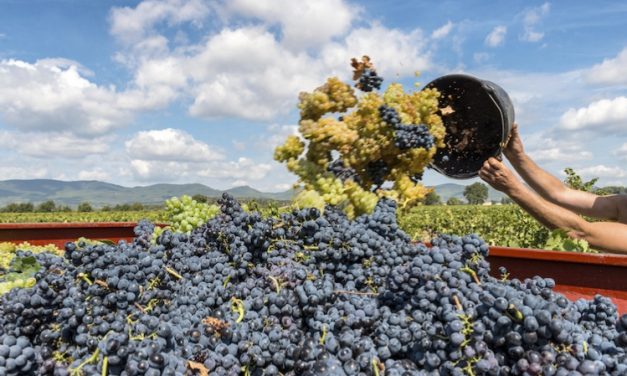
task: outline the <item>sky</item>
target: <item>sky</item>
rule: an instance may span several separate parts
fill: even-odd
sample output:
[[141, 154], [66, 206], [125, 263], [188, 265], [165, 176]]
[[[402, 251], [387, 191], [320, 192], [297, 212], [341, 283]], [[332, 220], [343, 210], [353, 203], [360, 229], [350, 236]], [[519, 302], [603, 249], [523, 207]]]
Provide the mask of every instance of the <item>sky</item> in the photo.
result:
[[[313, 90], [331, 76], [351, 79], [350, 57], [370, 55], [386, 85], [397, 81], [412, 89], [417, 69], [421, 86], [444, 74], [465, 73], [495, 82], [507, 91], [512, 99], [526, 152], [542, 167], [562, 179], [564, 167], [572, 167], [586, 179], [599, 177], [599, 185], [627, 185], [627, 1], [498, 1], [460, 0], [453, 1], [243, 0], [146, 0], [142, 1], [102, 0], [0, 0], [0, 180], [46, 178], [65, 180], [99, 180], [127, 186], [147, 185], [157, 183], [202, 183], [221, 190], [246, 184], [263, 191], [283, 191], [297, 180], [272, 158], [273, 149], [289, 135], [297, 132], [298, 114], [296, 106], [299, 92]], [[428, 170], [423, 181], [425, 185], [474, 182], [453, 180]]]

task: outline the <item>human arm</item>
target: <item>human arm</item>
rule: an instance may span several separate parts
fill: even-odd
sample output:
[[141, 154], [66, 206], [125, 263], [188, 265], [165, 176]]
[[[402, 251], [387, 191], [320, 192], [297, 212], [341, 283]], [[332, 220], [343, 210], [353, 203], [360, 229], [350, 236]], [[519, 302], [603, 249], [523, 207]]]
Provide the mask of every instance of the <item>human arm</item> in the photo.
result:
[[627, 254], [627, 224], [608, 222], [588, 222], [573, 212], [563, 208], [548, 201], [531, 191], [520, 182], [507, 167], [495, 159], [489, 159], [479, 173], [480, 177], [496, 189], [504, 192], [526, 211], [537, 220], [550, 229], [565, 229], [570, 237], [586, 240], [592, 248], [614, 253]]
[[566, 186], [559, 180], [541, 168], [526, 154], [516, 125], [514, 125], [509, 142], [503, 152], [517, 172], [530, 187], [546, 200], [585, 216], [611, 220], [615, 220], [627, 223], [627, 196], [621, 195], [600, 196], [592, 193], [572, 189]]

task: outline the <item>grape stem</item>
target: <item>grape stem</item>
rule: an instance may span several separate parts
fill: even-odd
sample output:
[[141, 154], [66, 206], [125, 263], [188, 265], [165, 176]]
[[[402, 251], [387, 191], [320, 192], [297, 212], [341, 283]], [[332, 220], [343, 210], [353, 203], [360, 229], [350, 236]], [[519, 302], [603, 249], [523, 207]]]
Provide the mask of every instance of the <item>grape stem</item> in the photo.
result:
[[103, 360], [103, 363], [101, 376], [107, 376], [108, 374], [108, 358], [106, 355]]
[[458, 310], [463, 310], [463, 307], [459, 299], [455, 294], [452, 298], [454, 302], [457, 309]]
[[167, 272], [172, 275], [178, 279], [183, 279], [183, 277], [173, 269], [169, 267], [167, 267], [165, 268], [166, 272]]

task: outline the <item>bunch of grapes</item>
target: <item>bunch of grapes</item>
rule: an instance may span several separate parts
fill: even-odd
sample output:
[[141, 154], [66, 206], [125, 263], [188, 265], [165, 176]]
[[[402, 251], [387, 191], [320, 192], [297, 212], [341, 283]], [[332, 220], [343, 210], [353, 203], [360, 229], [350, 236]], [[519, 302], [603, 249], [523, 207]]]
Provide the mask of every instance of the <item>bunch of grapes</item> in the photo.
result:
[[408, 208], [420, 202], [430, 190], [416, 180], [431, 161], [438, 147], [443, 147], [444, 129], [441, 118], [437, 114], [439, 93], [432, 89], [406, 93], [401, 85], [396, 83], [389, 85], [383, 93], [377, 93], [374, 89], [380, 89], [382, 81], [368, 57], [364, 56], [361, 61], [353, 60], [355, 87], [365, 93], [358, 97], [352, 87], [336, 78], [331, 78], [322, 86], [310, 93], [300, 93], [300, 107], [299, 136], [290, 136], [283, 145], [276, 148], [275, 159], [286, 164], [288, 169], [299, 177], [298, 183], [303, 189], [294, 201], [301, 207], [315, 206], [323, 210], [324, 204], [341, 205], [344, 211], [351, 217], [371, 212], [380, 197], [388, 197], [399, 202], [403, 208]]
[[19, 287], [30, 287], [34, 285], [35, 281], [31, 276], [20, 273], [16, 273], [12, 268], [13, 265], [19, 252], [29, 251], [33, 254], [47, 253], [60, 255], [64, 252], [52, 244], [41, 246], [33, 245], [27, 242], [23, 242], [19, 244], [15, 244], [10, 242], [0, 242], [0, 296], [14, 288]]
[[60, 249], [53, 244], [43, 245], [33, 245], [27, 242], [24, 242], [17, 244], [9, 242], [0, 242], [0, 270], [7, 269], [11, 261], [15, 255], [18, 250], [25, 251], [30, 251], [35, 254], [40, 253], [49, 253], [62, 255], [64, 251]]
[[[218, 213], [219, 209], [218, 206], [196, 201], [186, 194], [180, 198], [174, 197], [165, 201], [165, 215], [169, 224], [168, 228], [172, 231], [177, 232], [189, 233], [194, 229], [201, 226]], [[163, 232], [164, 228], [155, 227], [155, 238]]]
[[32, 287], [12, 289], [0, 299], [0, 375], [137, 375], [364, 376], [627, 375], [627, 314], [619, 318], [614, 304], [603, 296], [572, 302], [553, 290], [555, 282], [549, 278], [509, 279], [504, 269], [502, 279], [489, 276], [488, 245], [475, 235], [433, 238], [431, 249], [413, 241], [396, 224], [396, 201], [380, 198], [372, 213], [350, 220], [338, 207], [294, 209], [277, 217], [263, 217], [257, 212], [246, 212], [232, 196], [222, 196], [219, 214], [188, 234], [165, 230], [152, 243], [153, 225], [147, 222], [138, 223], [135, 240], [114, 245], [67, 243], [65, 256], [19, 252], [20, 257], [34, 257], [39, 265]]

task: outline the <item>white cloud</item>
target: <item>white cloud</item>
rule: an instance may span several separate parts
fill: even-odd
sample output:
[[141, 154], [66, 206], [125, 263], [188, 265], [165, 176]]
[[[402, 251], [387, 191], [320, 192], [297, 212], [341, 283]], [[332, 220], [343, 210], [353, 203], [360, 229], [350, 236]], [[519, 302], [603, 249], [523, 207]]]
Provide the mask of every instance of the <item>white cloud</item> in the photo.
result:
[[550, 10], [550, 4], [547, 2], [540, 6], [532, 8], [527, 10], [522, 14], [523, 20], [523, 25], [524, 31], [521, 40], [531, 42], [537, 42], [544, 38], [544, 33], [535, 29], [539, 22], [546, 16], [547, 16]]
[[17, 151], [21, 155], [47, 159], [66, 158], [74, 159], [77, 158], [83, 158], [88, 155], [93, 155], [106, 154], [109, 150], [109, 144], [113, 139], [110, 137], [97, 137], [88, 139], [77, 137], [70, 133], [66, 132], [55, 133], [35, 132], [26, 132], [0, 131], [0, 147]]
[[236, 180], [256, 181], [265, 178], [272, 169], [271, 165], [267, 163], [255, 163], [252, 159], [241, 157], [236, 161], [214, 161], [202, 163], [196, 162], [163, 161], [135, 159], [130, 161], [131, 171], [135, 179], [145, 182], [153, 182], [166, 181], [170, 182], [181, 181], [191, 182], [192, 181], [206, 181], [207, 179], [225, 181], [230, 185]]
[[252, 180], [258, 180], [264, 178], [272, 169], [272, 165], [268, 163], [255, 163], [252, 159], [244, 157], [240, 157], [237, 161], [219, 162], [211, 164], [206, 168], [198, 171], [198, 175], [209, 178], [247, 179]]
[[293, 184], [286, 183], [284, 184], [277, 184], [273, 186], [273, 189], [277, 191], [284, 191], [288, 190], [292, 188]]
[[575, 131], [580, 130], [585, 130], [599, 132], [614, 132], [623, 133], [627, 132], [627, 97], [622, 96], [612, 99], [603, 99], [591, 103], [586, 107], [576, 109], [572, 108], [565, 112], [560, 119], [560, 128]]
[[432, 32], [431, 37], [433, 39], [440, 39], [445, 37], [450, 33], [453, 28], [454, 24], [450, 21], [449, 20], [446, 24], [437, 29]]
[[493, 47], [497, 47], [503, 45], [507, 31], [507, 27], [502, 25], [493, 28], [491, 32], [487, 35], [484, 42], [486, 46]]
[[190, 22], [200, 27], [203, 19], [209, 14], [209, 8], [207, 2], [200, 0], [146, 0], [138, 4], [136, 8], [124, 7], [113, 7], [110, 13], [111, 32], [116, 38], [125, 43], [134, 43], [145, 39], [145, 37], [153, 33], [155, 25], [159, 23], [166, 23], [169, 27], [183, 23]]
[[48, 176], [48, 172], [47, 168], [43, 167], [29, 167], [7, 166], [0, 166], [0, 174], [3, 180], [18, 179], [35, 179], [44, 178]]
[[108, 181], [111, 177], [111, 175], [107, 172], [100, 168], [96, 168], [92, 170], [81, 170], [78, 175], [79, 180], [89, 180]]
[[226, 161], [223, 154], [205, 143], [195, 139], [189, 134], [181, 130], [168, 128], [161, 130], [141, 131], [124, 144], [129, 157], [130, 173], [136, 180], [144, 182], [177, 181], [207, 181], [207, 179], [215, 179], [232, 184], [236, 180], [257, 181], [264, 178], [273, 167], [268, 163], [258, 163], [249, 158], [241, 157], [234, 161]]
[[158, 98], [175, 98], [183, 90], [193, 98], [189, 111], [192, 116], [202, 118], [235, 117], [258, 120], [268, 120], [293, 108], [299, 92], [312, 90], [321, 84], [326, 76], [336, 73], [348, 78], [350, 74], [349, 62], [352, 57], [369, 54], [375, 63], [379, 72], [388, 77], [412, 75], [417, 70], [429, 67], [429, 55], [424, 52], [425, 40], [420, 29], [408, 34], [396, 29], [388, 29], [378, 24], [367, 27], [354, 29], [344, 39], [324, 45], [316, 59], [306, 51], [295, 52], [284, 47], [272, 32], [257, 26], [234, 29], [226, 28], [208, 38], [204, 44], [196, 46], [183, 55], [172, 55], [167, 58], [145, 59], [139, 67], [136, 76], [136, 84], [144, 93], [151, 93], [156, 86], [166, 93]]
[[586, 178], [601, 178], [599, 179], [608, 178], [623, 178], [627, 176], [627, 172], [623, 169], [619, 167], [615, 166], [608, 166], [601, 164], [599, 165], [591, 166], [579, 169], [575, 172]]
[[[133, 160], [151, 161], [203, 162], [222, 159], [223, 155], [218, 151], [214, 150], [207, 144], [197, 140], [192, 136], [181, 130], [169, 128], [161, 130], [139, 131], [134, 137], [125, 143], [126, 151]], [[141, 162], [137, 162], [138, 171], [143, 171], [146, 164]]]
[[343, 76], [348, 77], [347, 70], [348, 63], [352, 57], [358, 57], [364, 55], [369, 55], [377, 68], [377, 72], [390, 80], [400, 76], [404, 77], [411, 76], [418, 70], [428, 69], [431, 65], [431, 57], [426, 50], [427, 41], [420, 29], [415, 29], [410, 32], [404, 32], [398, 29], [390, 29], [376, 23], [366, 27], [356, 28], [351, 31], [343, 41], [328, 44], [322, 49], [321, 56], [323, 63], [323, 71], [337, 74], [341, 71]]
[[587, 81], [596, 84], [611, 85], [623, 85], [627, 84], [627, 48], [624, 48], [616, 57], [609, 59], [605, 59], [602, 63], [594, 65], [585, 75]]
[[227, 0], [224, 6], [225, 10], [230, 16], [255, 18], [261, 20], [269, 25], [279, 24], [282, 31], [281, 44], [293, 50], [300, 50], [325, 44], [333, 38], [345, 34], [349, 29], [354, 19], [360, 12], [359, 8], [343, 0], [324, 0], [304, 1], [282, 0]]
[[0, 60], [0, 116], [5, 123], [24, 131], [67, 131], [83, 135], [101, 135], [126, 125], [132, 117], [131, 109], [120, 102], [114, 89], [96, 85], [85, 78], [81, 73], [87, 72], [77, 63], [62, 59], [39, 60], [33, 64], [18, 60]]
[[613, 154], [621, 159], [627, 159], [627, 143], [623, 143], [618, 149], [613, 152]]
[[526, 147], [528, 153], [537, 163], [546, 163], [557, 162], [561, 164], [584, 160], [590, 160], [594, 157], [591, 152], [585, 149], [583, 143], [579, 140], [573, 140], [561, 139], [557, 140], [551, 136], [549, 132], [538, 132], [525, 136], [523, 141]]
[[476, 63], [481, 64], [486, 62], [490, 59], [491, 55], [488, 53], [483, 52], [473, 53], [473, 58]]
[[103, 136], [128, 125], [138, 111], [148, 110], [161, 107], [169, 102], [174, 96], [171, 83], [163, 84], [165, 78], [161, 77], [149, 86], [138, 87], [131, 84], [126, 91], [118, 92], [113, 85], [109, 86], [97, 85], [86, 78], [95, 75], [76, 61], [60, 58], [38, 60], [34, 63], [11, 59], [0, 61], [0, 121], [22, 132], [37, 132], [70, 133], [75, 136], [86, 137]]
[[[430, 57], [427, 51], [427, 39], [418, 28], [409, 32], [387, 28], [377, 23], [352, 28], [361, 9], [344, 0], [313, 0], [297, 2], [286, 0], [241, 0], [227, 1], [203, 8], [194, 13], [185, 11], [183, 15], [171, 16], [177, 7], [193, 9], [201, 7], [197, 1], [168, 0], [161, 3], [147, 0], [132, 8], [117, 8], [111, 12], [111, 32], [117, 37], [134, 41], [126, 49], [116, 55], [116, 59], [134, 70], [134, 81], [129, 94], [134, 94], [127, 102], [135, 106], [142, 104], [150, 108], [162, 106], [184, 97], [192, 99], [187, 110], [191, 116], [207, 119], [234, 117], [255, 120], [269, 120], [294, 108], [298, 93], [315, 89], [330, 75], [339, 75], [344, 78], [350, 77], [349, 59], [366, 54], [371, 56], [381, 74], [388, 77], [413, 75], [415, 71], [430, 67]], [[202, 24], [209, 13], [217, 15], [224, 24], [220, 29], [209, 29], [190, 44], [188, 38], [179, 36], [184, 23]], [[163, 24], [178, 28], [175, 33], [161, 34]], [[445, 25], [437, 34], [442, 35], [453, 23]]]

